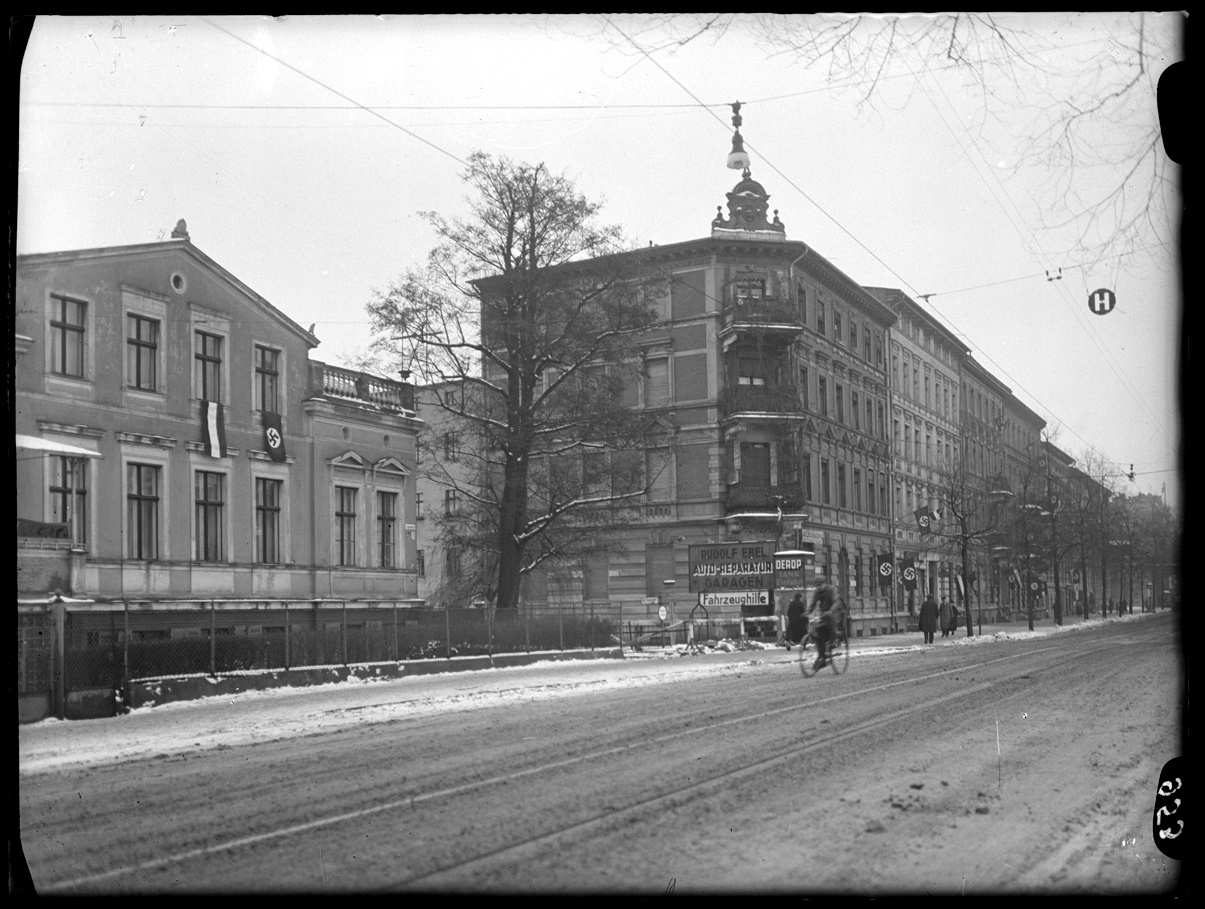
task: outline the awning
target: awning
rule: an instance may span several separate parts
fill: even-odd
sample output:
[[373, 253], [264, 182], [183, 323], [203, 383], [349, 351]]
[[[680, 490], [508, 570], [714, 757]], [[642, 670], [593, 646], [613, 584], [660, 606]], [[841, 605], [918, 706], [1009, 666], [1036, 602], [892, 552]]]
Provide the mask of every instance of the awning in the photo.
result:
[[102, 458], [100, 454], [85, 448], [27, 435], [16, 434], [16, 448], [19, 450], [50, 454], [89, 458]]

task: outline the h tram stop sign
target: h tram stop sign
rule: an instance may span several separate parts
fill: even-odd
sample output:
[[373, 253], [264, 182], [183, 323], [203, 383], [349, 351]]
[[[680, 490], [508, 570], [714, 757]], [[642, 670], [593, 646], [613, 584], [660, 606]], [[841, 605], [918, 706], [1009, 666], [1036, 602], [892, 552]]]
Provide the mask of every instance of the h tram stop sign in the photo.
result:
[[1104, 288], [1100, 288], [1093, 292], [1088, 297], [1088, 305], [1090, 310], [1097, 315], [1106, 315], [1114, 309], [1116, 302], [1115, 294], [1111, 290]]

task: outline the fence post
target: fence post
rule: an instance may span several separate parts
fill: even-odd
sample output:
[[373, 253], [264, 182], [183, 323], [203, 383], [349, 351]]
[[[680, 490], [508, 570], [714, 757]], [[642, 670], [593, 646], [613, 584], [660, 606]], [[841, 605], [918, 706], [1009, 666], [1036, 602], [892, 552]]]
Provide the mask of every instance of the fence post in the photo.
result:
[[210, 675], [216, 677], [216, 602], [211, 599], [211, 624], [210, 647]]
[[65, 719], [66, 678], [65, 647], [65, 605], [60, 602], [52, 603], [51, 612], [53, 627], [53, 646], [51, 651], [52, 667], [52, 695], [54, 714], [58, 719]]
[[488, 603], [485, 607], [487, 624], [487, 631], [488, 653], [491, 667], [494, 667], [493, 658], [493, 647], [492, 642], [493, 636], [492, 632], [493, 614], [493, 606]]
[[525, 644], [526, 652], [530, 653], [531, 649], [530, 634], [530, 612], [524, 605]]
[[[123, 689], [128, 696], [129, 682], [129, 642], [130, 638], [129, 617], [129, 605], [128, 601], [123, 601], [123, 618], [124, 622], [123, 635]], [[128, 707], [129, 702], [127, 697], [126, 703]]]
[[347, 653], [347, 616], [346, 601], [341, 601], [341, 639], [342, 663], [346, 669], [348, 664]]
[[565, 651], [564, 643], [563, 626], [563, 607], [558, 607], [557, 611], [558, 617], [560, 651]]
[[397, 611], [397, 606], [396, 601], [394, 601], [393, 608], [393, 659], [395, 662], [399, 662]]
[[450, 606], [446, 603], [444, 604], [445, 622], [445, 658], [450, 660]]
[[594, 624], [594, 605], [592, 601], [590, 604], [590, 648], [593, 652], [595, 645], [594, 637], [595, 633]]

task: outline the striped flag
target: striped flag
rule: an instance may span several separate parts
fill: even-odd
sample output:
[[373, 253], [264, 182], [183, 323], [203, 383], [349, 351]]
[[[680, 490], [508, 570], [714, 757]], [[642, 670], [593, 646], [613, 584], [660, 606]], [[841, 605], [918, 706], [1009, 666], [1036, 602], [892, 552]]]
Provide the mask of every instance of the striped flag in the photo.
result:
[[203, 438], [208, 455], [215, 458], [227, 457], [226, 435], [224, 425], [224, 408], [219, 402], [203, 401]]

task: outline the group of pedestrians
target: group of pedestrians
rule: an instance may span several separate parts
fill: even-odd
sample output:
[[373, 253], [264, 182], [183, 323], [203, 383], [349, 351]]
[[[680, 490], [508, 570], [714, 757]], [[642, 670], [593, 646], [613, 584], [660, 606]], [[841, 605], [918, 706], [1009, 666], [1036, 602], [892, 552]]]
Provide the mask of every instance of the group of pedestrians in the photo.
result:
[[942, 638], [956, 634], [960, 613], [955, 604], [947, 598], [943, 598], [939, 605], [931, 593], [926, 598], [920, 607], [919, 620], [920, 629], [924, 636], [925, 643], [933, 643], [936, 632], [940, 629]]

